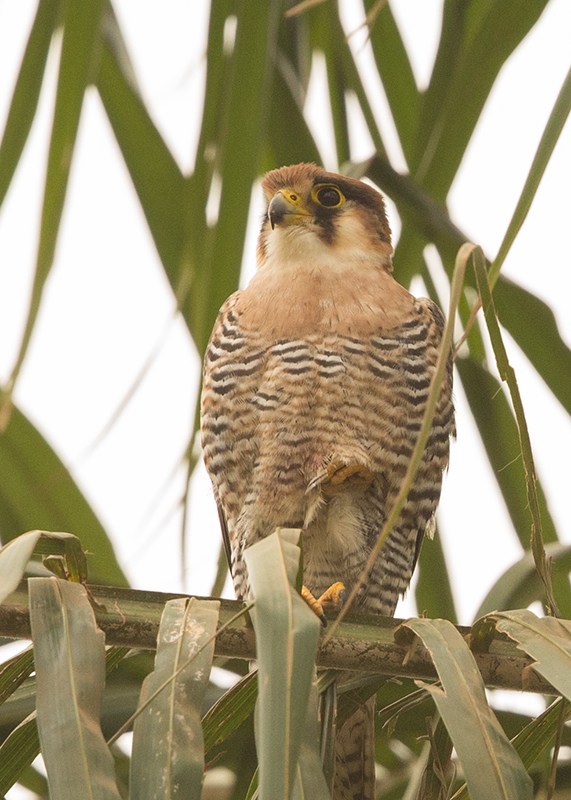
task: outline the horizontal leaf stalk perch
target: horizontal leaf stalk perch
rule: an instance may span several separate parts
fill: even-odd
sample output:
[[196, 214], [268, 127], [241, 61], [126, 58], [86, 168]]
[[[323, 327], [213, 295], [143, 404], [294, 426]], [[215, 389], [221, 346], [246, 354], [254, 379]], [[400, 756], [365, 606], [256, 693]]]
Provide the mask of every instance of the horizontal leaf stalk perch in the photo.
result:
[[[408, 643], [395, 633], [402, 621], [383, 617], [348, 614], [338, 626], [333, 637], [318, 649], [317, 666], [379, 673], [387, 676], [429, 680], [438, 678], [435, 669], [425, 648], [416, 641]], [[185, 595], [141, 591], [112, 587], [90, 586], [91, 595], [105, 610], [95, 608], [97, 623], [105, 633], [107, 644], [144, 649], [155, 649], [161, 614], [166, 601]], [[533, 662], [519, 651], [514, 643], [501, 633], [486, 639], [486, 652], [473, 652], [486, 687], [550, 694], [559, 693], [532, 669]], [[25, 580], [0, 608], [0, 636], [15, 638], [29, 638], [30, 630], [27, 586]], [[255, 658], [255, 636], [250, 621], [241, 617], [216, 638], [215, 655], [245, 659]], [[244, 607], [243, 602], [221, 599], [219, 625], [223, 625]], [[458, 626], [459, 633], [470, 642], [471, 628]]]

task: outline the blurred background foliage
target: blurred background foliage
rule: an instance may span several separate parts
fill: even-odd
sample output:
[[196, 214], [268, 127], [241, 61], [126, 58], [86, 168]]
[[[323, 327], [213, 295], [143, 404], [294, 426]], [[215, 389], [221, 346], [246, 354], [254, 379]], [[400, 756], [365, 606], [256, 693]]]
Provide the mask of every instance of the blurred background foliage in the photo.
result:
[[[35, 272], [29, 310], [13, 372], [2, 390], [0, 413], [0, 532], [4, 543], [31, 528], [74, 532], [89, 553], [90, 582], [127, 585], [108, 535], [76, 485], [66, 466], [12, 399], [34, 330], [55, 254], [85, 93], [92, 87], [97, 91], [132, 181], [180, 314], [201, 357], [219, 307], [239, 282], [253, 187], [266, 170], [301, 161], [321, 162], [320, 147], [305, 113], [314, 52], [323, 54], [337, 160], [343, 173], [373, 181], [395, 204], [402, 225], [394, 257], [395, 277], [407, 287], [420, 278], [430, 298], [442, 303], [426, 255], [427, 244], [435, 247], [445, 273], [450, 279], [457, 249], [468, 237], [450, 217], [446, 199], [501, 67], [540, 18], [549, 0], [444, 0], [437, 56], [428, 86], [420, 91], [390, 3], [374, 0], [363, 2], [375, 76], [364, 76], [337, 2], [261, 2], [212, 0], [206, 54], [206, 84], [198, 144], [191, 173], [184, 174], [145, 105], [118, 20], [109, 0], [40, 0], [16, 83], [0, 147], [0, 205], [11, 186], [35, 117], [50, 48], [62, 36]], [[571, 352], [559, 333], [552, 311], [541, 299], [498, 272], [533, 197], [571, 106], [568, 78], [544, 135], [537, 161], [520, 199], [519, 214], [494, 265], [494, 299], [499, 319], [559, 403], [571, 414]], [[524, 552], [529, 550], [531, 524], [516, 424], [509, 400], [489, 362], [485, 327], [479, 314], [457, 356], [456, 378], [463, 388], [497, 486]], [[456, 622], [455, 602], [439, 537], [422, 552], [416, 594], [417, 608]], [[538, 485], [543, 534], [553, 560], [556, 597], [565, 617], [571, 617], [568, 549], [562, 545], [539, 481]], [[492, 591], [496, 606], [503, 597], [509, 607], [543, 599], [539, 582], [530, 589], [529, 560], [506, 573]], [[395, 787], [381, 796], [400, 798], [404, 781], [419, 750], [404, 730], [405, 750], [388, 749], [380, 732], [379, 756]], [[384, 89], [407, 169], [395, 168], [385, 129], [375, 112], [374, 81]], [[356, 102], [376, 151], [364, 162], [351, 161], [351, 116]], [[469, 273], [459, 312], [460, 326], [466, 326], [475, 303], [475, 277]], [[194, 433], [185, 450], [188, 482], [197, 460]], [[503, 720], [512, 734], [530, 719], [513, 713]], [[227, 569], [222, 554], [214, 594], [222, 590]]]

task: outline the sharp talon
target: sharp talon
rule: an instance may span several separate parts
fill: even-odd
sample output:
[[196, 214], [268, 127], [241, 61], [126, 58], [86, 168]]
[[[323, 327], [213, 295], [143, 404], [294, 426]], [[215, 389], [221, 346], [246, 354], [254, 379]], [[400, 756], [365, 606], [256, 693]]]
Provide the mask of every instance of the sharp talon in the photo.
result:
[[344, 601], [346, 598], [346, 592], [344, 584], [341, 582], [336, 582], [327, 589], [321, 596], [318, 601], [320, 604], [338, 608], [343, 605]]
[[327, 477], [327, 471], [324, 470], [314, 477], [309, 483], [305, 493], [306, 495], [321, 485], [321, 484]]
[[326, 628], [328, 623], [325, 614], [323, 613], [319, 618], [324, 629], [325, 628]]

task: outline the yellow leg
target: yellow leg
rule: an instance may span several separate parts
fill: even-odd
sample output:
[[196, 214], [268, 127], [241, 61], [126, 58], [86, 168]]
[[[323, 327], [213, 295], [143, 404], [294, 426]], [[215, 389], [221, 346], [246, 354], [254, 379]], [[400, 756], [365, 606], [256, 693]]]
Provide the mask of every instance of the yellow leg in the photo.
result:
[[317, 600], [307, 587], [302, 586], [301, 593], [302, 598], [321, 621], [323, 626], [327, 627], [327, 620], [324, 611], [323, 605], [338, 607], [342, 606], [345, 599], [345, 585], [341, 582], [337, 582], [331, 585]]
[[302, 586], [301, 591], [301, 597], [315, 614], [321, 621], [323, 626], [326, 627], [327, 623], [323, 607], [306, 586]]

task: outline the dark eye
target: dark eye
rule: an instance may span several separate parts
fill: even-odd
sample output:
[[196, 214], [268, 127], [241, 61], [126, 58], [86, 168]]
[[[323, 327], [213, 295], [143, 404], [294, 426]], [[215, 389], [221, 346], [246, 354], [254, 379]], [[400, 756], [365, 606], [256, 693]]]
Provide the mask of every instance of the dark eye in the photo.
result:
[[342, 197], [339, 191], [331, 187], [321, 188], [317, 193], [317, 199], [322, 206], [329, 207], [336, 207], [341, 203]]

